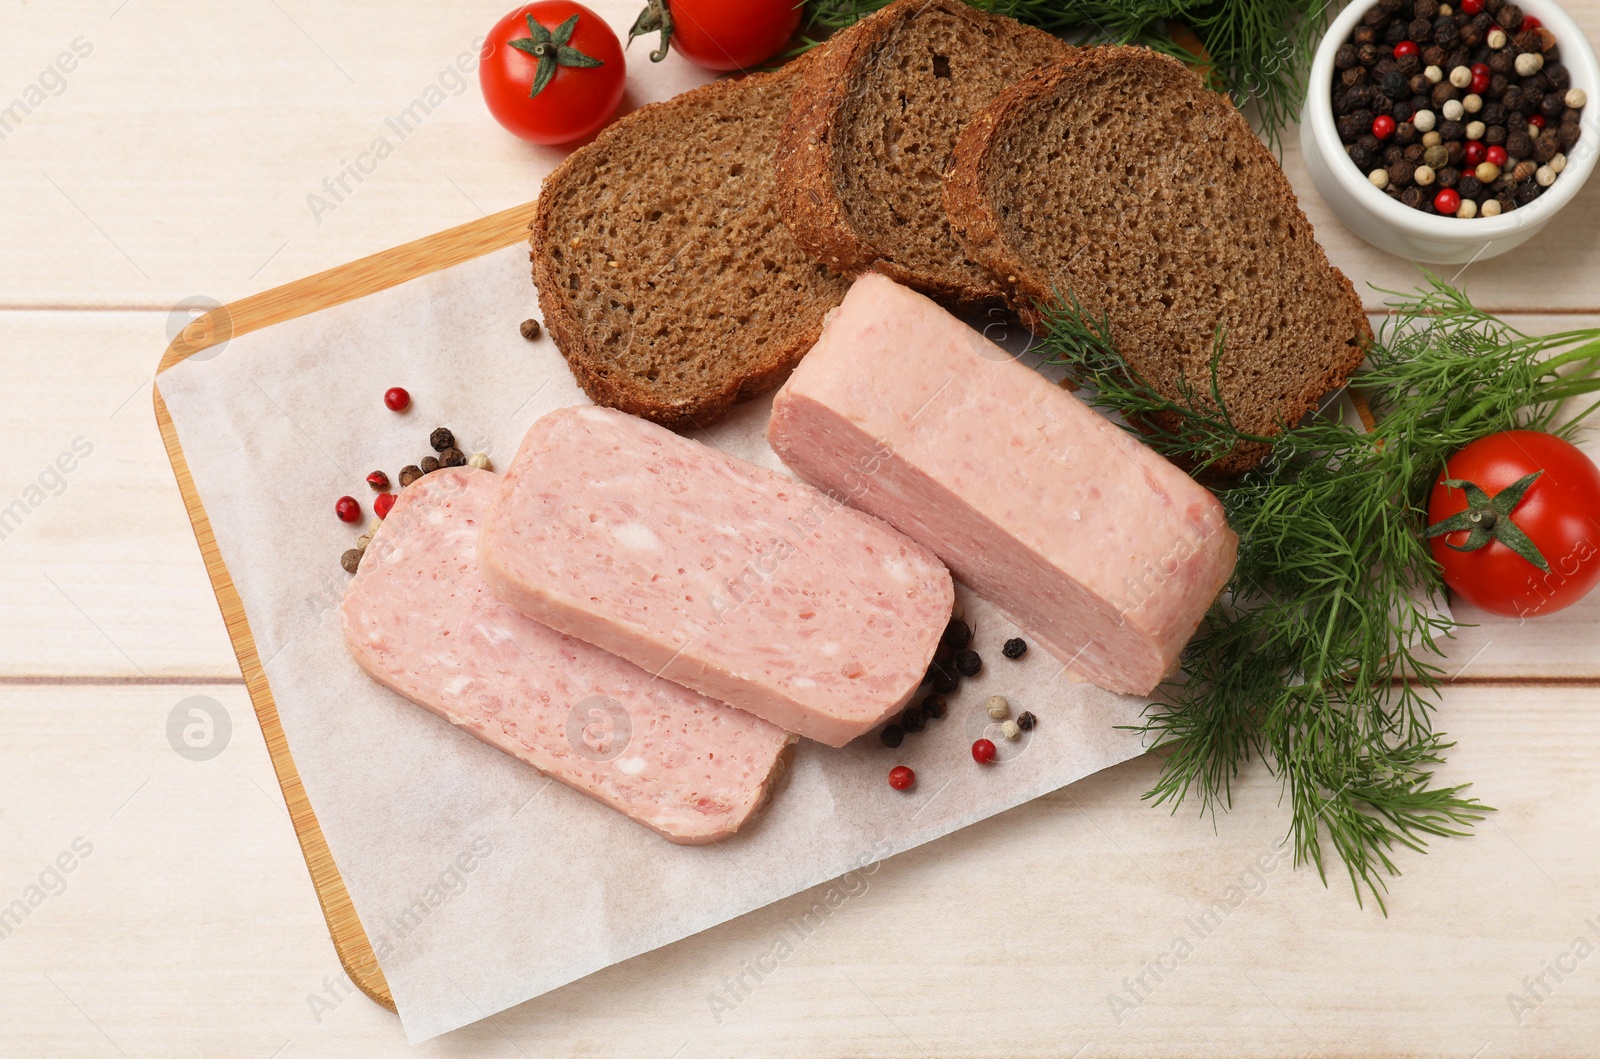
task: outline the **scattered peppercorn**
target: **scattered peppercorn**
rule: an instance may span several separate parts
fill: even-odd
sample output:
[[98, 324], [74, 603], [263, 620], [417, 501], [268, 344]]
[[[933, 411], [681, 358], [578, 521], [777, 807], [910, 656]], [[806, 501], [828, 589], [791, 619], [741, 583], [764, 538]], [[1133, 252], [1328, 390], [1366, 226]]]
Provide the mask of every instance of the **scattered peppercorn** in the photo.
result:
[[922, 711], [927, 718], [934, 720], [942, 720], [947, 714], [947, 700], [941, 695], [934, 694], [924, 697], [922, 704]]
[[343, 496], [336, 501], [335, 512], [340, 520], [347, 523], [357, 522], [361, 516], [361, 508], [359, 502], [349, 496]]
[[541, 326], [540, 321], [530, 318], [523, 321], [520, 326], [520, 332], [523, 338], [530, 341], [534, 341], [540, 336], [541, 330]]
[[408, 465], [401, 469], [399, 475], [399, 483], [403, 489], [408, 486], [418, 479], [422, 477], [424, 473], [421, 468], [415, 465]]
[[380, 519], [385, 519], [396, 501], [396, 494], [389, 492], [384, 492], [375, 497], [373, 504], [374, 511]]
[[1034, 729], [1037, 723], [1037, 718], [1033, 713], [1025, 711], [1017, 717], [1017, 724], [1022, 731], [1030, 731]]
[[390, 487], [390, 480], [387, 474], [380, 470], [372, 472], [366, 477], [366, 481], [373, 490], [378, 492], [387, 491]]
[[897, 766], [890, 770], [888, 778], [889, 786], [898, 791], [906, 791], [915, 784], [915, 775], [912, 769], [906, 766]]
[[1003, 657], [1013, 660], [1021, 658], [1027, 652], [1027, 643], [1021, 638], [1012, 638], [1005, 641], [1002, 650]]
[[435, 457], [429, 456], [424, 458], [420, 461], [419, 468], [424, 475], [430, 474], [438, 470], [441, 466], [440, 461]]
[[343, 569], [348, 573], [356, 573], [363, 556], [363, 550], [358, 548], [352, 548], [347, 550], [342, 554], [340, 562]]
[[971, 640], [972, 634], [970, 626], [963, 620], [959, 618], [952, 618], [941, 635], [940, 646], [954, 650], [958, 650], [966, 647]]
[[453, 433], [448, 428], [440, 427], [433, 430], [430, 435], [429, 442], [432, 449], [436, 452], [442, 453], [455, 446], [455, 439]]
[[984, 705], [989, 717], [996, 720], [1001, 720], [1009, 716], [1009, 701], [1002, 695], [993, 695], [986, 700]]
[[943, 695], [953, 694], [958, 688], [960, 678], [954, 669], [941, 666], [936, 664], [931, 670], [932, 678], [931, 682], [934, 692]]
[[993, 742], [985, 738], [980, 738], [973, 743], [971, 753], [974, 760], [980, 764], [987, 764], [992, 762], [996, 755], [996, 747]]
[[387, 408], [396, 412], [404, 411], [411, 404], [411, 397], [406, 389], [398, 387], [394, 387], [387, 390], [384, 395], [384, 402]]
[[925, 725], [924, 715], [920, 707], [913, 705], [902, 711], [899, 720], [900, 725], [907, 734], [914, 734], [921, 731]]
[[491, 462], [489, 456], [483, 452], [476, 452], [467, 461], [468, 465], [476, 469], [487, 470], [491, 469]]
[[459, 467], [467, 465], [467, 458], [459, 448], [449, 447], [440, 453], [439, 460], [441, 467]]
[[891, 724], [884, 727], [880, 732], [879, 737], [884, 746], [892, 749], [900, 747], [904, 740], [904, 731], [898, 724]]
[[977, 652], [970, 650], [962, 650], [957, 653], [955, 659], [955, 668], [960, 675], [966, 677], [976, 676], [982, 669], [982, 658]]
[[1021, 730], [1017, 721], [1013, 720], [1008, 720], [1003, 723], [1001, 730], [1003, 737], [1008, 741], [1018, 739]]

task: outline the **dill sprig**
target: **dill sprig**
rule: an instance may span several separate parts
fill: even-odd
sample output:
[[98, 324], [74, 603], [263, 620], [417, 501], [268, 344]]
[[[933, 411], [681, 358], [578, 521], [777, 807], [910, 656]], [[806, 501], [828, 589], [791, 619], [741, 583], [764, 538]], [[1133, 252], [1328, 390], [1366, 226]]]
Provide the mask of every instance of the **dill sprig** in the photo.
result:
[[[1313, 863], [1326, 883], [1328, 847], [1344, 865], [1359, 902], [1369, 893], [1380, 907], [1400, 848], [1423, 851], [1430, 837], [1465, 835], [1491, 808], [1465, 793], [1467, 785], [1440, 786], [1433, 773], [1452, 744], [1433, 725], [1445, 639], [1457, 625], [1436, 608], [1444, 589], [1422, 532], [1430, 486], [1451, 453], [1483, 435], [1518, 427], [1570, 435], [1597, 403], [1568, 414], [1569, 402], [1600, 393], [1600, 328], [1532, 337], [1473, 307], [1462, 292], [1430, 276], [1428, 286], [1396, 298], [1354, 386], [1366, 397], [1377, 421], [1372, 432], [1320, 415], [1269, 438], [1247, 435], [1234, 425], [1214, 383], [1182, 384], [1178, 401], [1165, 397], [1120, 358], [1108, 320], [1093, 318], [1071, 297], [1045, 307], [1041, 349], [1092, 392], [1092, 402], [1139, 425], [1142, 438], [1170, 457], [1202, 469], [1246, 441], [1269, 446], [1263, 462], [1217, 493], [1241, 542], [1236, 572], [1182, 658], [1182, 673], [1147, 710], [1145, 731], [1165, 757], [1162, 776], [1146, 797], [1176, 809], [1190, 797], [1205, 811], [1231, 808], [1233, 782], [1244, 764], [1257, 756], [1279, 777], [1289, 802], [1295, 864]], [[1169, 423], [1151, 426], [1154, 412]]]
[[[975, 7], [1012, 17], [1078, 43], [1141, 44], [1174, 56], [1199, 68], [1219, 90], [1228, 92], [1240, 107], [1249, 106], [1268, 143], [1277, 144], [1281, 135], [1297, 118], [1312, 48], [1329, 15], [1331, 5], [1320, 0], [1016, 0], [966, 0]], [[845, 27], [888, 4], [891, 0], [808, 0], [809, 26], [819, 34]], [[1186, 27], [1197, 36], [1204, 54], [1198, 55], [1183, 41], [1180, 27]]]

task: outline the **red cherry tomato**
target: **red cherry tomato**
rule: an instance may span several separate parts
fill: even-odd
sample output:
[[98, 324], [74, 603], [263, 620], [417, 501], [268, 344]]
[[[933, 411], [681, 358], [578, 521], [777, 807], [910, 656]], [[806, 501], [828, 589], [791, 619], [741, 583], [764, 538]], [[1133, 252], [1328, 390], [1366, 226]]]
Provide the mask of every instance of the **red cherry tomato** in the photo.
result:
[[479, 70], [481, 90], [489, 110], [500, 124], [520, 138], [541, 144], [561, 144], [588, 137], [607, 123], [615, 112], [624, 92], [625, 62], [619, 40], [602, 18], [585, 6], [566, 0], [544, 0], [519, 7], [500, 20], [487, 35]]
[[[794, 35], [801, 18], [803, 5], [797, 0], [666, 0], [672, 18], [671, 47], [693, 63], [717, 71], [748, 69], [759, 65], [782, 50]], [[636, 32], [649, 32], [636, 27]]]
[[[1579, 600], [1600, 583], [1600, 469], [1578, 448], [1551, 434], [1514, 429], [1474, 441], [1452, 457], [1431, 492], [1429, 507], [1430, 547], [1453, 594], [1477, 607], [1497, 614], [1526, 617], [1553, 613]], [[1549, 569], [1542, 570], [1517, 550], [1524, 537]], [[1538, 472], [1518, 500], [1513, 486]], [[1480, 516], [1475, 530], [1465, 527], [1475, 510]], [[1445, 529], [1452, 518], [1463, 524], [1461, 529]], [[1487, 511], [1473, 500], [1490, 502]]]

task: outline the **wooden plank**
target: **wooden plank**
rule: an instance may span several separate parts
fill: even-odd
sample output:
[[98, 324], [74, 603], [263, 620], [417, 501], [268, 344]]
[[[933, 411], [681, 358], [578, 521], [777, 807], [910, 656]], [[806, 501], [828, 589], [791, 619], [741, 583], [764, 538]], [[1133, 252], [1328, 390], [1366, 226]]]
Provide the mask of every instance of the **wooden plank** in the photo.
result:
[[[397, 0], [375, 21], [365, 8], [287, 0], [277, 4], [129, 3], [108, 20], [102, 3], [72, 2], [17, 7], [23, 29], [0, 40], [0, 84], [18, 92], [80, 34], [92, 41], [93, 53], [4, 144], [0, 191], [8, 205], [7, 239], [30, 252], [0, 256], [0, 305], [136, 305], [164, 309], [193, 294], [224, 302], [530, 199], [552, 154], [507, 136], [484, 111], [473, 74], [402, 140], [385, 125], [437, 81], [457, 56], [488, 28], [490, 13], [479, 7]], [[1600, 182], [1595, 182], [1540, 239], [1506, 256], [1473, 265], [1462, 277], [1490, 308], [1600, 310], [1600, 289], [1579, 280], [1600, 264], [1600, 248], [1590, 236], [1600, 222]], [[1375, 306], [1382, 298], [1368, 287], [1410, 286], [1415, 266], [1363, 244], [1332, 218], [1311, 186], [1292, 134], [1284, 152], [1285, 168], [1330, 255]], [[308, 200], [353, 163], [383, 134], [394, 149], [329, 212], [314, 214]], [[675, 55], [653, 70], [637, 47], [629, 52], [631, 87], [641, 100], [672, 78], [689, 78]], [[1600, 0], [1578, 0], [1565, 6], [1592, 39], [1600, 39]], [[613, 24], [626, 27], [639, 5], [631, 0], [596, 0]]]
[[[1506, 998], [1569, 952], [1574, 936], [1597, 940], [1590, 809], [1600, 798], [1600, 720], [1590, 689], [1451, 688], [1440, 721], [1459, 742], [1446, 772], [1501, 809], [1474, 838], [1436, 842], [1426, 856], [1401, 851], [1387, 917], [1357, 907], [1340, 879], [1325, 891], [1311, 871], [1277, 864], [1256, 883], [1244, 873], [1281, 840], [1285, 818], [1273, 779], [1252, 768], [1216, 830], [1188, 808], [1175, 817], [1138, 800], [1156, 773], [1149, 759], [1113, 769], [829, 887], [823, 886], [602, 972], [413, 1051], [392, 1018], [343, 987], [299, 868], [243, 688], [5, 689], [8, 769], [0, 770], [0, 829], [7, 850], [0, 885], [7, 903], [80, 834], [94, 850], [0, 947], [0, 1018], [7, 1054], [319, 1056], [776, 1056], [1357, 1056], [1560, 1057], [1592, 1054], [1600, 1013], [1600, 963], [1585, 959], [1517, 1022]], [[233, 717], [232, 744], [212, 762], [185, 761], [168, 746], [162, 723], [173, 706], [193, 693], [211, 697]], [[1118, 1021], [1107, 998], [1170, 951], [1177, 936], [1193, 937], [1193, 952]], [[1189, 927], [1234, 885], [1246, 896], [1200, 938]], [[331, 1008], [309, 1003], [327, 979], [340, 991]]]

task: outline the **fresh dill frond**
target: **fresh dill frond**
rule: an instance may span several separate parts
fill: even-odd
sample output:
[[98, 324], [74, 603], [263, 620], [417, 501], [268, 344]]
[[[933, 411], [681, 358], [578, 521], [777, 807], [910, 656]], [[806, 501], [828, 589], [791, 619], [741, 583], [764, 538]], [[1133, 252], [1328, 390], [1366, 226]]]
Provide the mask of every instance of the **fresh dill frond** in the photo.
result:
[[1464, 835], [1492, 809], [1465, 793], [1466, 785], [1441, 786], [1433, 777], [1451, 743], [1433, 727], [1445, 640], [1456, 626], [1436, 607], [1444, 588], [1422, 533], [1429, 489], [1449, 455], [1481, 436], [1518, 427], [1570, 435], [1597, 404], [1582, 401], [1600, 392], [1600, 328], [1529, 337], [1472, 305], [1462, 292], [1431, 276], [1427, 287], [1396, 298], [1369, 354], [1369, 366], [1352, 380], [1377, 417], [1373, 432], [1320, 416], [1266, 439], [1237, 431], [1214, 385], [1183, 383], [1177, 400], [1158, 392], [1121, 358], [1107, 319], [1093, 320], [1070, 295], [1043, 308], [1042, 351], [1091, 391], [1094, 405], [1122, 414], [1156, 450], [1201, 470], [1243, 442], [1270, 446], [1263, 462], [1217, 493], [1241, 542], [1235, 574], [1182, 658], [1182, 673], [1148, 709], [1144, 730], [1165, 759], [1162, 775], [1147, 797], [1175, 808], [1192, 797], [1205, 812], [1231, 807], [1232, 785], [1242, 765], [1259, 756], [1280, 779], [1291, 811], [1289, 830], [1297, 864], [1312, 863], [1326, 882], [1328, 849], [1343, 863], [1359, 902], [1368, 894], [1383, 908], [1386, 879], [1400, 871], [1392, 856], [1401, 848], [1422, 851], [1430, 837]]
[[[1328, 4], [1306, 0], [967, 0], [972, 6], [1042, 28], [1075, 43], [1141, 44], [1174, 56], [1202, 70], [1219, 90], [1226, 91], [1241, 108], [1248, 107], [1268, 142], [1274, 145], [1297, 118], [1312, 50], [1331, 13]], [[817, 34], [842, 28], [887, 5], [892, 0], [808, 0], [809, 24]], [[1186, 27], [1199, 39], [1205, 54], [1197, 55], [1174, 37], [1177, 27]]]

